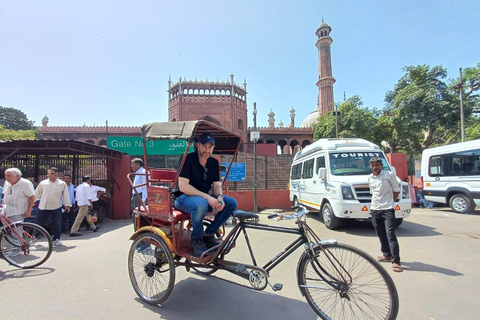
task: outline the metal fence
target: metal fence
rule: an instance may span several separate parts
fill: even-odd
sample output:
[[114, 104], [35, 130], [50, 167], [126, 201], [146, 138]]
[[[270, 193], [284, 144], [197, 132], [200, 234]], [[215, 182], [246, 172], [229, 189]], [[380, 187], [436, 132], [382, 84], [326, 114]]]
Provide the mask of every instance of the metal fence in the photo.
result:
[[47, 170], [51, 167], [55, 167], [59, 169], [59, 177], [62, 178], [64, 174], [70, 174], [72, 177], [72, 183], [75, 185], [81, 184], [82, 177], [88, 175], [101, 185], [107, 184], [107, 174], [106, 159], [102, 156], [70, 155], [44, 155], [40, 156], [24, 155], [14, 155], [3, 162], [3, 167], [0, 171], [0, 179], [4, 179], [4, 170], [11, 167], [19, 168], [22, 172], [22, 177], [31, 181], [35, 184], [47, 178]]

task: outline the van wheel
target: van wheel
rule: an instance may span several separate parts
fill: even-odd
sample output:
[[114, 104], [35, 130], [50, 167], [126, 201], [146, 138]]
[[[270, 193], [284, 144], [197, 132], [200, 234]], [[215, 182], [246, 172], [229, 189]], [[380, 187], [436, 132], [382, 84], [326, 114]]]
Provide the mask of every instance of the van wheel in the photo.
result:
[[450, 198], [449, 204], [452, 210], [457, 213], [463, 213], [463, 214], [474, 210], [474, 206], [472, 206], [472, 202], [470, 198], [464, 194], [459, 193], [454, 195]]
[[396, 218], [396, 227], [399, 227], [403, 222], [403, 218]]
[[293, 206], [297, 206], [301, 204], [300, 203], [297, 197], [294, 197], [293, 204]]
[[322, 207], [322, 215], [323, 221], [325, 225], [328, 229], [337, 229], [339, 226], [340, 222], [339, 218], [335, 216], [332, 208], [330, 204], [329, 203], [325, 203]]

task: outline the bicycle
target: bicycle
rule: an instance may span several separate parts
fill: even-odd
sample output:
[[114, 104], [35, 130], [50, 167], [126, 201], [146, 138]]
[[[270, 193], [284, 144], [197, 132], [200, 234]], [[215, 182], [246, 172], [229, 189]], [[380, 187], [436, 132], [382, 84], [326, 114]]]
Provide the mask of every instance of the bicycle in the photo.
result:
[[34, 223], [28, 222], [14, 222], [4, 214], [6, 206], [0, 206], [0, 256], [12, 265], [23, 269], [27, 269], [36, 267], [47, 261], [51, 254], [53, 245], [52, 239], [49, 233], [42, 227]]
[[[190, 240], [192, 230], [190, 215], [172, 207], [172, 193], [178, 180], [178, 176], [191, 144], [202, 132], [209, 132], [215, 136], [217, 153], [233, 154], [232, 163], [239, 146], [241, 139], [239, 135], [205, 121], [194, 122], [154, 123], [146, 125], [142, 128], [144, 155], [146, 160], [146, 142], [150, 140], [167, 139], [187, 139], [188, 145], [179, 168], [175, 170], [149, 168], [145, 161], [148, 198], [148, 206], [142, 202], [134, 213], [135, 232], [130, 239], [133, 240], [128, 257], [128, 267], [130, 280], [135, 291], [142, 300], [150, 304], [159, 304], [165, 301], [172, 293], [175, 282], [176, 267], [183, 266], [188, 271], [193, 270], [204, 275], [210, 275], [219, 270], [225, 270], [248, 281], [255, 290], [263, 290], [269, 286], [276, 292], [284, 287], [279, 283], [269, 283], [270, 271], [303, 245], [304, 249], [297, 266], [297, 280], [300, 291], [314, 311], [323, 319], [396, 319], [399, 307], [398, 295], [394, 282], [385, 269], [373, 258], [361, 250], [348, 245], [340, 244], [335, 240], [321, 240], [307, 223], [306, 216], [308, 210], [301, 205], [293, 207], [295, 214], [275, 214], [268, 218], [295, 219], [296, 227], [278, 226], [260, 223], [259, 216], [255, 213], [237, 210], [233, 215], [235, 224], [226, 236], [224, 225], [215, 235], [224, 241], [197, 257], [192, 251]], [[258, 265], [246, 229], [252, 229], [298, 235], [299, 237], [262, 267]], [[249, 264], [225, 260], [226, 255], [236, 247], [236, 242], [243, 233], [252, 262]], [[133, 174], [128, 174], [128, 181], [132, 182]], [[211, 223], [207, 216], [204, 224]]]

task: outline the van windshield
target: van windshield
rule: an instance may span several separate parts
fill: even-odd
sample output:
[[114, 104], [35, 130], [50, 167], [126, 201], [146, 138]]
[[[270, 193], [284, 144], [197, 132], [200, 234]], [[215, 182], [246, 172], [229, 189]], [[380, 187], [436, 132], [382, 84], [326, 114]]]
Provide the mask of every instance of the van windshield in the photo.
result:
[[389, 164], [384, 157], [383, 152], [333, 152], [329, 154], [330, 166], [330, 170], [333, 175], [343, 176], [350, 175], [366, 175], [372, 173], [371, 168], [370, 170], [369, 162], [372, 157], [377, 156], [382, 160], [383, 166], [383, 170], [390, 170]]

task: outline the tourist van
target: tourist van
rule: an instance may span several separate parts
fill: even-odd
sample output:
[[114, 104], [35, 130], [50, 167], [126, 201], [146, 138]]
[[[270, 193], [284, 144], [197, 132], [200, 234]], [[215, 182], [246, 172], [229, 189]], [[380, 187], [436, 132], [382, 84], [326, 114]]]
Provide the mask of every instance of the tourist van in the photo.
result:
[[[378, 146], [366, 140], [354, 138], [355, 139], [321, 139], [307, 146], [296, 154], [292, 164], [290, 176], [290, 199], [294, 205], [301, 204], [319, 210], [327, 228], [332, 229], [338, 228], [342, 219], [370, 219], [370, 213], [371, 196], [368, 184], [368, 177], [371, 173], [369, 162], [372, 157], [377, 156], [382, 160], [384, 170], [395, 171], [389, 164], [384, 154]], [[401, 224], [404, 218], [408, 217], [411, 210], [411, 200], [407, 183], [402, 182], [397, 178], [401, 186], [401, 192], [394, 207], [395, 211], [397, 226]]]
[[458, 213], [467, 213], [473, 211], [476, 206], [480, 206], [480, 139], [476, 140], [431, 148], [424, 150], [422, 154], [421, 173], [425, 199], [440, 203], [448, 204], [452, 210]]

